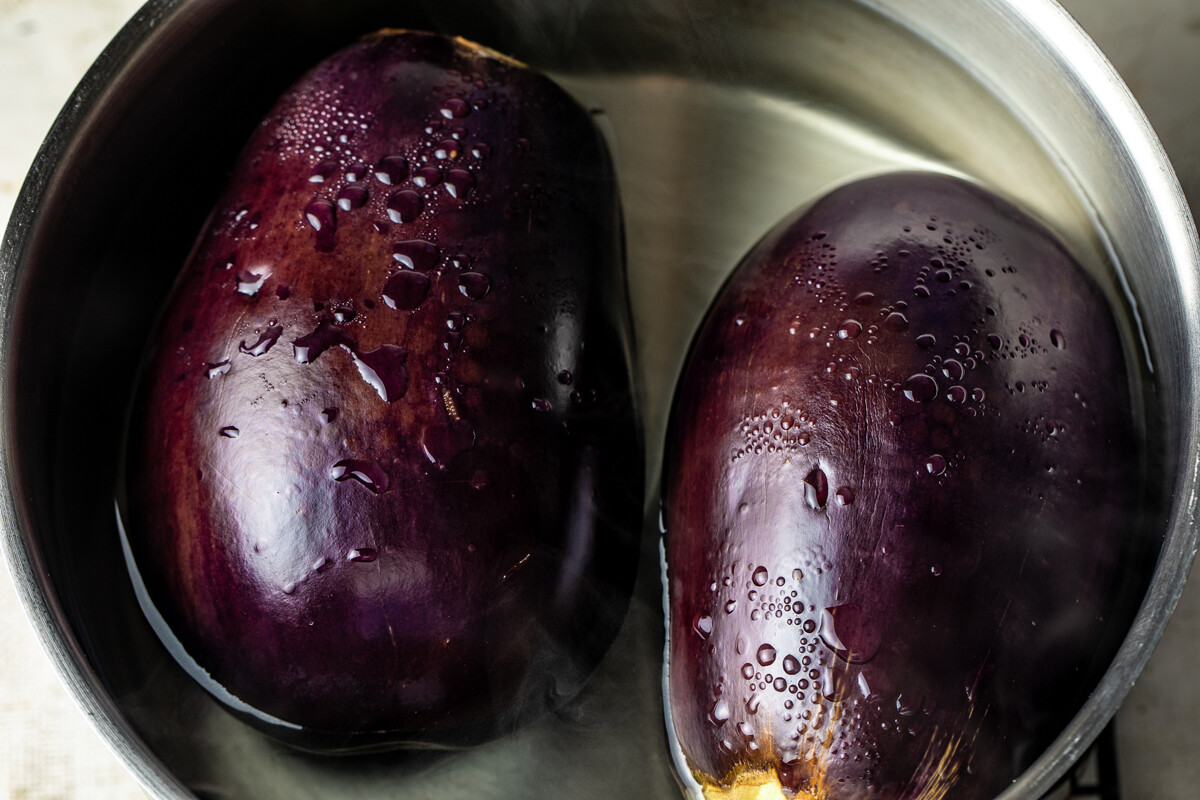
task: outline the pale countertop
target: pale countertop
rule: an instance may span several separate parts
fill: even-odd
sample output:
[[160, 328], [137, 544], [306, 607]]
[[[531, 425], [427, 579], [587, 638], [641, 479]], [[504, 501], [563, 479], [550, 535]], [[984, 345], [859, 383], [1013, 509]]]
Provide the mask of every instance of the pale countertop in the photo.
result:
[[[89, 725], [66, 692], [36, 640], [5, 571], [0, 578], [0, 720], [0, 798], [26, 800], [144, 800], [144, 793]], [[5, 226], [18, 190], [39, 144], [68, 95], [105, 44], [141, 4], [141, 0], [0, 0], [0, 215], [0, 230]], [[1100, 45], [1129, 84], [1164, 143], [1194, 209], [1200, 208], [1200, 94], [1195, 88], [1200, 77], [1200, 3], [1190, 0], [1064, 0], [1064, 4]], [[1193, 800], [1200, 797], [1200, 676], [1194, 666], [1200, 662], [1200, 581], [1192, 581], [1151, 662], [1117, 717], [1123, 800]]]

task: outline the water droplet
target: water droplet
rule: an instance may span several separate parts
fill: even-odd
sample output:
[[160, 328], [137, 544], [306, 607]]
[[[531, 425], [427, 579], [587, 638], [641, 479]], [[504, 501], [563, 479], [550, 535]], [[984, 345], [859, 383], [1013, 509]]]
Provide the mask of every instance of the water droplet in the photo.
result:
[[946, 459], [941, 454], [935, 454], [928, 457], [925, 461], [924, 466], [927, 472], [932, 475], [937, 476], [944, 474], [947, 467]]
[[412, 183], [421, 188], [432, 187], [440, 183], [442, 178], [440, 169], [433, 166], [427, 166], [417, 169], [413, 174], [412, 179]]
[[336, 225], [336, 208], [332, 202], [322, 199], [313, 201], [305, 207], [304, 214], [306, 221], [316, 232], [316, 248], [320, 251], [327, 252], [333, 249], [335, 243], [334, 236]]
[[422, 271], [428, 271], [436, 266], [440, 257], [440, 250], [434, 243], [420, 239], [414, 239], [397, 242], [393, 248], [393, 258], [407, 268]]
[[697, 615], [693, 622], [693, 629], [698, 636], [703, 640], [708, 639], [712, 632], [713, 628], [713, 621], [711, 617], [707, 615]]
[[548, 412], [552, 410], [552, 404], [547, 400], [543, 398], [534, 398], [531, 402], [531, 406], [534, 411], [541, 412]]
[[447, 418], [447, 419], [428, 425], [422, 430], [420, 442], [422, 450], [428, 461], [440, 470], [446, 470], [456, 456], [472, 448], [475, 442], [475, 431], [467, 420]]
[[378, 181], [386, 185], [395, 185], [404, 180], [408, 175], [408, 165], [406, 159], [398, 155], [389, 155], [379, 161], [374, 171], [375, 176]]
[[968, 394], [964, 386], [956, 385], [951, 387], [947, 392], [947, 398], [954, 403], [963, 403], [966, 401]]
[[239, 351], [245, 354], [257, 357], [267, 353], [283, 333], [283, 327], [280, 325], [273, 325], [266, 328], [261, 334], [258, 340], [253, 345], [247, 345], [246, 341], [242, 341], [239, 346]]
[[986, 338], [989, 345], [993, 350], [999, 350], [1003, 345], [1003, 339], [997, 334], [988, 334]]
[[1062, 332], [1057, 329], [1052, 329], [1050, 332], [1050, 339], [1053, 346], [1060, 350], [1065, 349], [1065, 338]]
[[562, 370], [557, 375], [558, 382], [563, 385], [569, 385], [573, 382], [573, 377], [571, 372], [567, 370]]
[[231, 360], [226, 360], [219, 362], [210, 364], [206, 364], [206, 374], [207, 378], [212, 379], [226, 374], [230, 371], [231, 365]]
[[953, 359], [946, 359], [942, 365], [942, 374], [954, 382], [960, 381], [965, 373], [965, 369], [960, 361]]
[[923, 350], [928, 350], [936, 344], [936, 338], [930, 334], [924, 334], [917, 336], [915, 341], [919, 348]]
[[470, 483], [471, 487], [476, 490], [481, 490], [488, 485], [488, 476], [486, 472], [482, 470], [476, 470], [473, 474]]
[[825, 507], [828, 496], [828, 482], [825, 473], [819, 468], [813, 468], [804, 479], [804, 493], [806, 502], [813, 510], [819, 510]]
[[434, 157], [440, 160], [453, 159], [457, 158], [459, 151], [459, 146], [457, 142], [451, 139], [441, 141], [433, 151]]
[[785, 656], [781, 666], [788, 675], [795, 675], [801, 670], [801, 664], [795, 656], [789, 654]]
[[923, 284], [917, 284], [913, 289], [914, 296], [921, 298], [929, 298], [931, 293], [927, 286]]
[[759, 664], [763, 666], [769, 666], [776, 660], [777, 652], [773, 646], [769, 644], [763, 644], [757, 649], [756, 658]]
[[337, 327], [327, 320], [322, 320], [313, 332], [292, 342], [295, 360], [302, 364], [310, 363], [331, 347], [338, 346], [355, 347], [355, 340], [347, 332]]
[[464, 118], [471, 112], [471, 107], [463, 98], [454, 97], [445, 101], [439, 110], [442, 116], [447, 119]]
[[481, 160], [488, 158], [490, 155], [490, 148], [486, 143], [478, 142], [472, 145], [471, 152], [472, 156]]
[[234, 426], [226, 426], [221, 428], [219, 432], [221, 436], [226, 438], [235, 439], [240, 436], [240, 430]]
[[415, 310], [421, 305], [428, 295], [431, 284], [430, 280], [424, 273], [412, 270], [401, 270], [390, 277], [385, 284], [382, 294], [383, 301], [391, 308], [401, 310]]
[[803, 580], [804, 575], [801, 569], [795, 568], [792, 572], [792, 576], [794, 580], [799, 581]]
[[446, 173], [445, 182], [445, 188], [450, 195], [455, 198], [462, 198], [475, 185], [475, 180], [472, 174], [466, 170], [458, 169], [451, 169]]
[[981, 388], [975, 388], [971, 394], [972, 399], [977, 403], [982, 402], [985, 398], [985, 391]]
[[892, 332], [901, 332], [906, 330], [909, 326], [909, 322], [906, 316], [899, 312], [891, 312], [884, 320], [883, 324], [886, 329]]
[[855, 296], [853, 300], [853, 304], [860, 306], [869, 306], [874, 302], [875, 296], [873, 292], [868, 291], [864, 291]]
[[914, 402], [927, 402], [936, 398], [938, 394], [938, 387], [936, 382], [932, 377], [922, 373], [911, 375], [905, 382], [903, 392], [906, 398]]
[[296, 588], [296, 584], [293, 582], [285, 582], [281, 588], [282, 592], [286, 595], [291, 595], [295, 592]]
[[407, 357], [407, 349], [398, 346], [385, 344], [374, 350], [365, 352], [353, 352], [354, 362], [361, 376], [379, 395], [386, 402], [394, 402], [404, 395], [407, 389], [408, 376], [405, 364]]
[[896, 700], [896, 708], [898, 713], [902, 716], [911, 716], [916, 712], [917, 706], [910, 702], [903, 694], [898, 694]]
[[860, 607], [852, 602], [823, 609], [820, 636], [822, 641], [842, 659], [851, 663], [863, 663], [871, 660], [878, 651], [882, 638], [878, 629], [867, 617]]
[[935, 577], [941, 576], [942, 572], [942, 568], [940, 564], [936, 564], [931, 565], [930, 570], [931, 574]]
[[491, 284], [490, 278], [485, 274], [477, 272], [464, 272], [459, 277], [459, 289], [461, 294], [471, 299], [478, 300], [482, 299], [489, 293]]
[[855, 496], [853, 490], [849, 487], [842, 486], [838, 489], [835, 494], [836, 503], [840, 506], [848, 506], [853, 504]]
[[709, 714], [710, 722], [718, 727], [722, 726], [730, 718], [731, 712], [729, 705], [724, 698], [719, 698], [714, 704]]
[[265, 271], [261, 274], [246, 270], [242, 270], [237, 277], [237, 292], [250, 296], [255, 296], [261, 288], [268, 276]]
[[741, 667], [741, 674], [744, 679], [749, 680], [753, 680], [755, 673], [755, 669], [753, 665], [747, 662]]
[[736, 608], [736, 600], [728, 600], [724, 606], [724, 610], [726, 614], [731, 614]]
[[387, 490], [390, 484], [388, 473], [374, 461], [350, 459], [343, 459], [334, 464], [329, 474], [335, 481], [342, 482], [349, 480], [354, 480], [368, 489], [373, 493], [379, 493]]
[[1025, 348], [1030, 347], [1030, 340], [1028, 336], [1024, 334], [1019, 334], [1018, 340], [1020, 347]]
[[386, 209], [388, 218], [394, 223], [408, 223], [414, 221], [420, 214], [423, 208], [423, 201], [420, 195], [415, 190], [405, 189], [393, 193], [387, 198]]
[[345, 323], [353, 320], [357, 314], [353, 308], [348, 306], [339, 306], [332, 309], [332, 313], [335, 320], [340, 323]]
[[811, 619], [806, 619], [803, 623], [802, 628], [804, 632], [810, 634], [816, 631], [817, 626], [815, 621]]
[[336, 161], [326, 160], [314, 167], [312, 172], [308, 177], [308, 183], [325, 183], [333, 173], [337, 172], [338, 164]]
[[377, 549], [368, 547], [362, 547], [349, 550], [346, 557], [346, 561], [361, 563], [369, 563], [375, 561], [377, 557]]
[[[834, 700], [836, 696], [836, 683], [834, 674], [832, 669], [826, 667], [820, 671], [820, 678], [821, 682], [820, 691], [821, 696], [828, 700]], [[818, 706], [818, 715], [822, 709]]]
[[336, 213], [334, 205], [327, 200], [320, 199], [310, 202], [304, 210], [306, 222], [317, 232], [334, 228], [336, 224]]
[[838, 338], [843, 339], [855, 339], [861, 334], [863, 327], [857, 320], [851, 319], [847, 319], [841, 323], [837, 331]]
[[768, 571], [764, 566], [759, 566], [754, 571], [752, 575], [752, 582], [757, 586], [763, 586], [768, 582], [769, 576]]
[[337, 205], [339, 209], [346, 212], [363, 207], [366, 203], [369, 197], [369, 193], [365, 187], [359, 184], [352, 184], [343, 188], [339, 193], [337, 199]]

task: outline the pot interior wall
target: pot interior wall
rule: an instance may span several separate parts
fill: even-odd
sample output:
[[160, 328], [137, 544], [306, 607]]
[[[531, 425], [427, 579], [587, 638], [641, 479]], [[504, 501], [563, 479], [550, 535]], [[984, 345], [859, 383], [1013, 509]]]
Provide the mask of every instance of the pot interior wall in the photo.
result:
[[[123, 722], [162, 766], [201, 797], [508, 797], [677, 797], [662, 729], [660, 677], [662, 627], [655, 517], [650, 513], [639, 591], [623, 635], [583, 697], [567, 712], [477, 750], [331, 760], [299, 755], [274, 744], [221, 711], [169, 658], [139, 613], [122, 559], [113, 506], [127, 402], [150, 327], [243, 142], [275, 97], [306, 68], [363, 33], [387, 26], [432, 29], [472, 38], [550, 72], [596, 113], [614, 148], [626, 211], [631, 292], [645, 392], [649, 473], [655, 475], [671, 388], [695, 326], [716, 289], [749, 246], [780, 218], [824, 188], [858, 175], [912, 166], [961, 172], [996, 187], [1041, 215], [1072, 245], [1126, 315], [1134, 364], [1171, 347], [1173, 333], [1186, 325], [1170, 286], [1139, 294], [1155, 280], [1143, 251], [1128, 265], [1119, 235], [1111, 252], [1102, 220], [1120, 223], [1119, 208], [1097, 210], [1048, 138], [1031, 135], [1027, 120], [1053, 116], [1045, 109], [1013, 109], [1014, 96], [998, 97], [942, 49], [870, 7], [840, 0], [789, 2], [645, 0], [488, 2], [482, 0], [297, 2], [152, 3], [107, 55], [111, 84], [89, 87], [95, 101], [77, 136], [48, 142], [62, 153], [28, 238], [14, 304], [11, 431], [29, 548], [79, 655]], [[1146, 525], [1130, 557], [1140, 568], [1154, 564], [1180, 456], [1162, 444], [1176, 439], [1189, 396], [1174, 386], [1178, 372], [1161, 370], [1137, 386], [1147, 422], [1145, 459], [1163, 496], [1148, 497]], [[1140, 334], [1118, 262], [1132, 272], [1145, 330]], [[1135, 608], [1148, 572], [1138, 568], [1126, 589]]]

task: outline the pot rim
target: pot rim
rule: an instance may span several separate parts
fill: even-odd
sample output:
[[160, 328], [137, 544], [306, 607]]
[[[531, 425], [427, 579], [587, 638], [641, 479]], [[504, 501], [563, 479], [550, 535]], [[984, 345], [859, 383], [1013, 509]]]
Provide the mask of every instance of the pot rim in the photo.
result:
[[[978, 0], [979, 9], [1018, 28], [1033, 48], [1055, 65], [1070, 91], [1099, 112], [1098, 117], [1134, 167], [1133, 175], [1152, 204], [1145, 210], [1160, 231], [1185, 303], [1182, 311], [1188, 334], [1182, 341], [1185, 363], [1200, 363], [1200, 247], [1190, 210], [1163, 148], [1127, 87], [1093, 42], [1055, 0]], [[1179, 427], [1187, 442], [1179, 463], [1187, 468], [1177, 475], [1169, 526], [1150, 586], [1127, 636], [1095, 691], [1053, 745], [997, 800], [1022, 800], [1046, 793], [1080, 757], [1112, 717], [1153, 652], [1180, 597], [1200, 540], [1200, 529], [1196, 524], [1200, 459], [1200, 369], [1181, 376], [1185, 398]], [[72, 634], [60, 603], [49, 593], [49, 578], [36, 548], [29, 547], [20, 478], [13, 472], [14, 445], [11, 419], [12, 361], [0, 373], [0, 479], [4, 487], [0, 505], [0, 544], [20, 600], [44, 650], [73, 699], [106, 744], [153, 798], [186, 798], [195, 796], [168, 770], [122, 716]], [[149, 0], [113, 38], [77, 86], [45, 138], [16, 199], [0, 252], [0, 352], [8, 352], [14, 339], [13, 300], [19, 288], [30, 241], [42, 207], [70, 158], [73, 142], [86, 133], [89, 121], [161, 36], [179, 19], [190, 0]], [[897, 15], [895, 0], [858, 0], [912, 30], [911, 22]], [[959, 52], [959, 62], [970, 64], [965, 52]]]

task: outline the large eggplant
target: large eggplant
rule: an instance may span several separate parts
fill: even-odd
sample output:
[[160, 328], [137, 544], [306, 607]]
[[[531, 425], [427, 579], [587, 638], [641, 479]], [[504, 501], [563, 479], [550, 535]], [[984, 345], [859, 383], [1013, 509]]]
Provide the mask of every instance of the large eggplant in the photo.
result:
[[1014, 780], [1071, 718], [1109, 660], [1122, 611], [1122, 560], [1138, 514], [1139, 440], [1120, 326], [1108, 300], [1058, 239], [1028, 214], [973, 183], [936, 173], [898, 173], [847, 183], [781, 223], [752, 249], [720, 293], [698, 333], [678, 387], [668, 434], [663, 502], [669, 608], [668, 721], [683, 782], [708, 797], [922, 800], [991, 798]]
[[127, 555], [143, 609], [178, 661], [236, 714], [303, 748], [355, 748], [399, 740], [464, 742], [496, 734], [577, 687], [614, 637], [629, 601], [640, 530], [643, 464], [633, 399], [619, 201], [607, 149], [588, 112], [545, 76], [463, 39], [388, 30], [358, 42], [318, 65], [283, 96], [249, 140], [161, 315], [132, 406], [121, 506]]

